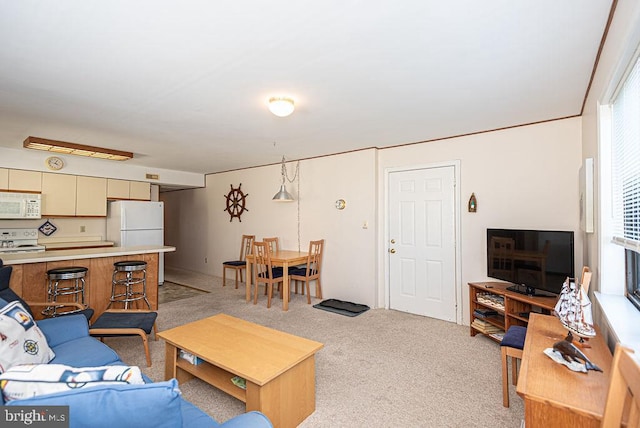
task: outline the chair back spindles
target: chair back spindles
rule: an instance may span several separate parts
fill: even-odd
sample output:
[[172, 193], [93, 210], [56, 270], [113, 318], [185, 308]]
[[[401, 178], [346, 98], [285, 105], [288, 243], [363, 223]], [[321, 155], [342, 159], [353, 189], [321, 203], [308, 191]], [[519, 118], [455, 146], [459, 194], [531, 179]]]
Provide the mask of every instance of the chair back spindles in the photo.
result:
[[324, 244], [324, 239], [310, 242], [306, 266], [291, 269], [289, 272], [289, 279], [295, 283], [296, 293], [297, 291], [297, 281], [303, 281], [303, 287], [306, 287], [307, 303], [311, 303], [310, 297], [309, 284], [312, 281], [316, 280], [316, 298], [322, 298], [322, 290], [320, 277], [321, 273], [322, 259]]
[[269, 250], [272, 254], [277, 252], [280, 251], [279, 242], [279, 238], [277, 237], [274, 237], [270, 238], [263, 238], [263, 242], [267, 244], [269, 248]]
[[257, 304], [258, 287], [261, 283], [265, 284], [268, 297], [267, 302], [267, 307], [270, 308], [273, 294], [273, 284], [283, 283], [283, 275], [282, 270], [277, 271], [273, 267], [271, 259], [271, 252], [269, 249], [269, 245], [265, 242], [254, 242], [254, 248], [253, 252], [254, 260], [254, 277], [255, 283], [254, 300], [254, 304]]

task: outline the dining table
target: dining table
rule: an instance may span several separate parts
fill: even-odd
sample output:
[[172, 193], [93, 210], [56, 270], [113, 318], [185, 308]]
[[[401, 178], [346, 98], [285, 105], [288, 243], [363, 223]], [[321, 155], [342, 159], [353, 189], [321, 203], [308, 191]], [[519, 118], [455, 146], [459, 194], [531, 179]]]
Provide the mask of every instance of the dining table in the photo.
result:
[[[280, 250], [270, 254], [272, 265], [275, 266], [281, 266], [283, 269], [283, 290], [282, 288], [283, 311], [287, 311], [289, 303], [289, 281], [288, 268], [291, 266], [306, 264], [309, 253], [307, 251], [285, 250]], [[247, 272], [246, 291], [246, 300], [248, 303], [251, 299], [251, 290], [254, 279], [253, 270], [253, 264], [256, 257], [252, 254], [248, 254], [246, 257]]]

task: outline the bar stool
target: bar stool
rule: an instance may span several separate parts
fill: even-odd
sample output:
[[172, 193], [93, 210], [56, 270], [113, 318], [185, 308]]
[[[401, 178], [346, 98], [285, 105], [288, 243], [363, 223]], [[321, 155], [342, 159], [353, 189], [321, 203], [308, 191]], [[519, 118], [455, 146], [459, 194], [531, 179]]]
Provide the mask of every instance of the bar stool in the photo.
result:
[[[112, 276], [112, 292], [109, 305], [109, 309], [113, 303], [120, 303], [124, 304], [124, 309], [128, 309], [130, 303], [142, 300], [146, 303], [148, 309], [152, 309], [146, 294], [146, 271], [147, 263], [144, 261], [122, 261], [114, 263], [114, 270]], [[137, 292], [134, 287], [141, 284], [142, 290]]]
[[86, 309], [84, 289], [85, 291], [85, 278], [88, 268], [84, 267], [64, 267], [60, 268], [51, 269], [47, 271], [48, 282], [47, 291], [47, 302], [52, 303], [42, 311], [43, 316], [52, 317], [81, 312], [80, 308], [61, 311], [60, 309], [66, 306], [64, 303], [70, 301], [67, 299], [61, 303], [57, 299], [62, 296], [71, 296], [71, 301], [80, 304]]

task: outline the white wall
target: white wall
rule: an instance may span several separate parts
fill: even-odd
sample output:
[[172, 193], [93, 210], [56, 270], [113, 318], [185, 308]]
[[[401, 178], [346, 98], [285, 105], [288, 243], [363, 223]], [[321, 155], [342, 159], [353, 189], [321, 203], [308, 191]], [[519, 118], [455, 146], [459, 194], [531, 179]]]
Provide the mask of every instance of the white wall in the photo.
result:
[[[640, 41], [640, 2], [632, 0], [619, 0], [599, 62], [585, 106], [583, 114], [582, 131], [582, 158], [594, 158], [594, 205], [599, 208], [608, 202], [601, 198], [600, 182], [601, 156], [598, 149], [598, 117], [597, 112], [599, 104], [607, 104], [613, 90], [612, 83], [619, 81], [629, 61]], [[599, 229], [600, 217], [600, 210], [596, 208], [594, 215], [595, 233], [589, 235], [586, 244], [589, 265], [594, 272], [591, 285], [595, 289], [600, 289], [600, 256], [598, 242], [601, 238]]]
[[[174, 266], [218, 276], [222, 276], [222, 262], [239, 257], [241, 234], [253, 234], [259, 240], [265, 237], [279, 236], [282, 249], [298, 249], [298, 202], [275, 202], [270, 199], [278, 191], [281, 180], [280, 164], [238, 171], [209, 175], [205, 189], [168, 192], [160, 195], [166, 206], [167, 244], [177, 246], [177, 251], [166, 258], [167, 265]], [[331, 156], [300, 162], [300, 206], [300, 248], [306, 252], [310, 240], [326, 239], [322, 281], [324, 296], [375, 306], [376, 275], [375, 266], [376, 180], [375, 149], [341, 155]], [[225, 210], [225, 194], [241, 183], [243, 192], [247, 195], [247, 211], [242, 216], [242, 223], [235, 218], [231, 223], [229, 214]], [[347, 201], [347, 208], [339, 212], [334, 206], [335, 201], [342, 198]], [[287, 183], [287, 189], [297, 198], [297, 184]], [[293, 176], [295, 163], [287, 163], [289, 177]], [[365, 220], [370, 224], [368, 229], [361, 228]]]
[[[578, 173], [581, 162], [581, 118], [574, 118], [535, 125], [427, 143], [382, 150], [369, 150], [307, 160], [300, 163], [301, 184], [300, 192], [301, 245], [304, 250], [310, 239], [326, 238], [326, 251], [323, 278], [324, 297], [343, 299], [378, 307], [384, 306], [386, 287], [386, 245], [383, 231], [386, 218], [383, 183], [386, 169], [458, 160], [461, 166], [462, 221], [460, 238], [462, 273], [459, 284], [464, 303], [463, 316], [468, 324], [468, 282], [486, 279], [486, 227], [572, 230], [576, 232], [576, 267], [582, 265], [581, 236], [579, 232]], [[221, 277], [221, 261], [238, 258], [241, 234], [255, 234], [259, 240], [267, 236], [280, 236], [283, 248], [297, 248], [297, 204], [270, 201], [280, 185], [280, 165], [209, 175], [205, 189], [171, 192], [160, 195], [167, 205], [167, 243], [178, 248], [177, 253], [167, 254], [167, 264]], [[229, 222], [229, 215], [224, 211], [226, 194], [240, 183], [247, 196], [247, 211], [241, 221]], [[478, 199], [478, 213], [466, 213], [467, 200], [473, 191]], [[334, 208], [335, 199], [347, 200], [347, 208], [341, 212]], [[287, 189], [295, 195], [295, 187], [288, 183]], [[291, 176], [295, 165], [288, 163], [288, 171]], [[361, 228], [366, 220], [369, 225], [368, 229]]]
[[[582, 119], [582, 158], [594, 158], [594, 217], [595, 233], [588, 235], [584, 245], [588, 263], [594, 273], [591, 284], [591, 290], [598, 290], [602, 292], [623, 295], [625, 285], [622, 277], [623, 267], [614, 265], [621, 262], [621, 255], [612, 255], [612, 253], [622, 252], [620, 248], [612, 248], [609, 238], [602, 230], [602, 222], [609, 210], [610, 201], [605, 195], [607, 190], [601, 188], [601, 172], [604, 155], [599, 151], [599, 124], [598, 113], [599, 105], [608, 104], [615, 89], [640, 42], [640, 2], [633, 0], [619, 0], [599, 61], [585, 105]], [[594, 306], [594, 320], [601, 329], [610, 346], [617, 340], [623, 340], [625, 336], [616, 336], [623, 331], [628, 336], [639, 336], [628, 325], [630, 321], [625, 317], [616, 317], [615, 313], [608, 312], [606, 318], [600, 310], [601, 302]], [[613, 331], [611, 322], [619, 324], [620, 330]], [[633, 307], [629, 314], [638, 315]], [[618, 312], [625, 305], [621, 305], [617, 307]], [[631, 306], [631, 302], [625, 301], [627, 305]]]
[[[580, 271], [582, 264], [582, 237], [579, 231], [578, 173], [581, 160], [581, 118], [563, 120], [463, 137], [384, 150], [380, 150], [378, 159], [380, 175], [378, 182], [382, 192], [385, 169], [455, 160], [460, 160], [462, 212], [460, 237], [462, 273], [457, 290], [462, 293], [464, 322], [469, 323], [468, 282], [486, 280], [486, 229], [491, 227], [533, 229], [568, 230], [575, 232], [576, 256], [576, 269]], [[381, 238], [378, 244], [378, 255], [382, 275], [387, 246], [381, 233]], [[477, 198], [477, 213], [467, 213], [467, 201], [473, 192]], [[386, 218], [384, 206], [381, 202], [379, 215], [382, 228]]]

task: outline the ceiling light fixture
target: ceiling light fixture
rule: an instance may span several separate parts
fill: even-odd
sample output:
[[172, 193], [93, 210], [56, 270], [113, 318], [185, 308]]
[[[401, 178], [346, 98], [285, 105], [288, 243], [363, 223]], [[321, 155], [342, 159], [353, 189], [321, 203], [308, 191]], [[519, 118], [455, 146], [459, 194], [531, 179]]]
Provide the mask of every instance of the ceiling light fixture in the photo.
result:
[[111, 160], [123, 161], [133, 158], [133, 153], [129, 152], [91, 146], [65, 142], [29, 136], [28, 138], [24, 140], [23, 147], [33, 149], [51, 152], [97, 158]]
[[286, 190], [285, 179], [292, 183], [294, 182], [298, 174], [299, 168], [299, 161], [296, 165], [296, 169], [293, 179], [289, 179], [286, 168], [285, 162], [285, 158], [283, 155], [281, 165], [281, 177], [282, 181], [281, 183], [280, 190], [273, 196], [272, 200], [280, 202], [289, 202], [294, 201], [294, 197]]
[[288, 116], [293, 113], [295, 107], [293, 99], [286, 97], [273, 97], [269, 99], [269, 110], [275, 115], [280, 117], [284, 117]]

